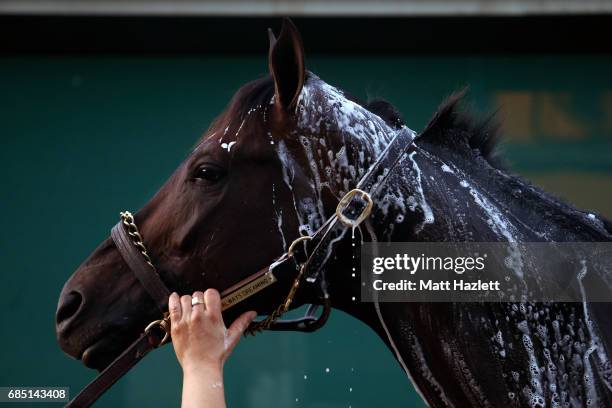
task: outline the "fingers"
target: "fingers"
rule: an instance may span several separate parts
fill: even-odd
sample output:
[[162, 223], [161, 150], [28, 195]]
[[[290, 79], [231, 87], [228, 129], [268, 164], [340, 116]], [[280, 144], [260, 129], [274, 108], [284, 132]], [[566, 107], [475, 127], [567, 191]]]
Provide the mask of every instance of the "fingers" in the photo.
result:
[[[186, 312], [190, 312], [191, 306], [187, 307], [184, 305], [188, 302], [183, 302], [183, 298], [179, 297], [179, 296], [175, 291], [170, 295], [168, 304], [169, 312], [171, 323], [171, 334], [172, 338], [176, 340], [180, 337], [185, 333], [186, 321], [184, 320]], [[173, 344], [177, 344], [174, 341]]]
[[249, 325], [257, 315], [257, 313], [253, 311], [249, 311], [244, 313], [235, 320], [227, 331], [227, 356], [231, 353], [234, 348], [242, 335]]
[[214, 289], [209, 289], [204, 293], [197, 291], [193, 293], [193, 298], [204, 299], [204, 304], [199, 303], [192, 306], [192, 296], [186, 295], [180, 297], [175, 293], [171, 294], [168, 303], [171, 321], [175, 323], [181, 321], [188, 324], [192, 319], [201, 320], [207, 312], [208, 317], [216, 321], [222, 321], [221, 312], [221, 302], [219, 292]]
[[168, 304], [171, 323], [176, 323], [180, 321], [182, 313], [182, 309], [180, 301], [180, 298], [176, 292], [174, 292], [170, 295]]
[[191, 303], [192, 299], [192, 297], [188, 295], [185, 295], [180, 298], [181, 308], [182, 306], [182, 312], [181, 321], [188, 325], [191, 319], [192, 307]]
[[[179, 361], [183, 368], [199, 364], [215, 364], [215, 368], [224, 362], [236, 346], [241, 336], [255, 317], [255, 312], [244, 313], [233, 322], [229, 329], [226, 329], [221, 312], [221, 301], [219, 292], [213, 289], [208, 289], [203, 293], [199, 291], [194, 292], [193, 296], [186, 295], [181, 297], [176, 293], [172, 293], [168, 300], [168, 305], [171, 322], [171, 334], [173, 339], [172, 343]], [[204, 304], [198, 303], [192, 306], [192, 298], [199, 298], [204, 300]]]
[[[192, 306], [191, 315], [191, 319], [194, 320], [201, 320], [204, 316], [205, 308], [205, 304], [201, 303], [199, 303]], [[197, 291], [193, 293], [193, 298], [197, 298], [201, 300], [204, 300], [204, 295], [201, 291]]]
[[222, 321], [221, 312], [221, 302], [219, 292], [216, 290], [211, 288], [206, 290], [204, 294], [203, 294], [206, 307], [206, 313], [214, 320], [218, 321]]

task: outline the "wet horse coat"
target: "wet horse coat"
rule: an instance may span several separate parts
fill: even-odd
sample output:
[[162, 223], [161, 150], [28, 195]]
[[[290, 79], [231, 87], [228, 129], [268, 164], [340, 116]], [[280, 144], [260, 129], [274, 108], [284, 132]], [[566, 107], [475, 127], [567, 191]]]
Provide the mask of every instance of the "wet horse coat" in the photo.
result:
[[[455, 97], [442, 107], [397, 166], [377, 199], [371, 218], [329, 248], [329, 258], [323, 272], [333, 306], [367, 323], [387, 344], [425, 400], [432, 406], [611, 406], [609, 357], [611, 329], [608, 304], [570, 303], [529, 304], [525, 303], [359, 303], [360, 279], [352, 271], [360, 241], [472, 241], [535, 242], [611, 241], [610, 224], [595, 214], [578, 211], [495, 165], [491, 152], [495, 135], [490, 127], [477, 125], [457, 113]], [[271, 76], [244, 86], [183, 164], [136, 217], [167, 286], [184, 293], [208, 287], [225, 288], [272, 261], [297, 236], [314, 232], [332, 214], [339, 199], [361, 178], [404, 124], [391, 106], [384, 103], [360, 104], [305, 69], [301, 41], [294, 26], [286, 25], [277, 41], [273, 37], [270, 55]], [[104, 242], [65, 285], [58, 311], [58, 337], [63, 349], [94, 367], [104, 367], [116, 351], [152, 318], [153, 305], [130, 275], [110, 242]], [[229, 321], [242, 309], [252, 308], [268, 314], [284, 294], [271, 292], [266, 299], [255, 297], [224, 316]], [[517, 255], [512, 271], [520, 279], [532, 274]], [[108, 273], [116, 286], [104, 288], [104, 299], [96, 275]], [[301, 291], [295, 305], [317, 300], [307, 291]], [[241, 257], [226, 257], [238, 247], [245, 248]], [[97, 304], [86, 301], [93, 290], [97, 295]], [[106, 327], [121, 328], [105, 338]]]
[[[610, 405], [610, 382], [608, 305], [583, 303], [443, 303], [377, 304], [374, 313], [362, 311], [371, 305], [349, 304], [342, 304], [343, 309], [361, 318], [373, 327], [387, 343], [422, 395], [433, 406], [563, 406]], [[573, 209], [526, 182], [492, 165], [495, 161], [489, 156], [491, 129], [472, 127], [456, 110], [457, 96], [449, 100], [414, 144], [378, 201], [368, 229], [357, 235], [367, 241], [421, 241], [544, 242], [610, 241], [609, 223], [594, 214]], [[364, 108], [341, 96], [340, 92], [312, 75], [305, 85], [297, 110], [302, 113], [301, 143], [311, 165], [318, 197], [326, 187], [340, 197], [362, 173], [370, 161], [388, 141], [394, 129], [382, 123]], [[349, 142], [337, 150], [328, 147], [329, 142], [321, 135], [318, 112], [326, 112], [338, 125], [336, 135]], [[344, 287], [352, 278], [338, 271], [351, 269], [348, 255], [338, 257], [338, 265], [328, 267], [331, 287]], [[519, 279], [538, 272], [524, 266], [517, 246], [513, 271]], [[304, 208], [302, 219], [323, 220], [318, 209], [324, 207], [320, 201]], [[345, 146], [360, 146], [354, 151]]]

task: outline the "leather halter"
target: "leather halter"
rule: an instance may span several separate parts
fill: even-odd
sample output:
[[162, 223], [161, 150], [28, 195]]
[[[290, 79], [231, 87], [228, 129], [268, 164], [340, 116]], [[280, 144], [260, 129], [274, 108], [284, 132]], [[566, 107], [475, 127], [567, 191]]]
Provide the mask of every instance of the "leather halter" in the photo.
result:
[[[293, 242], [288, 250], [272, 264], [221, 292], [222, 304], [224, 310], [257, 293], [281, 279], [294, 276], [294, 281], [285, 300], [268, 318], [256, 322], [249, 328], [251, 333], [264, 329], [275, 330], [314, 331], [324, 325], [331, 311], [331, 304], [321, 272], [329, 256], [328, 248], [341, 238], [348, 228], [355, 228], [368, 217], [373, 206], [373, 201], [399, 162], [404, 158], [417, 134], [403, 126], [358, 183], [355, 189], [350, 191], [340, 200], [335, 213], [312, 236], [300, 237]], [[159, 308], [163, 317], [149, 324], [139, 338], [111, 363], [71, 401], [65, 406], [72, 408], [89, 407], [106, 391], [149, 352], [170, 340], [170, 324], [167, 309], [170, 291], [157, 272], [149, 257], [141, 237], [131, 215], [122, 212], [122, 220], [112, 228], [111, 236], [124, 260]], [[288, 309], [301, 283], [311, 286], [316, 292], [324, 311], [317, 317], [316, 313], [319, 305], [311, 304], [303, 318], [293, 320], [276, 320]], [[389, 165], [385, 159], [392, 160]]]
[[[156, 271], [148, 259], [144, 257], [145, 252], [144, 243], [141, 250], [135, 245], [128, 232], [129, 224], [122, 220], [113, 227], [111, 231], [111, 237], [124, 260], [148, 293], [162, 313], [166, 313], [168, 306], [168, 300], [171, 293]], [[131, 214], [122, 214], [122, 218], [126, 215]], [[138, 234], [137, 230], [132, 233]]]

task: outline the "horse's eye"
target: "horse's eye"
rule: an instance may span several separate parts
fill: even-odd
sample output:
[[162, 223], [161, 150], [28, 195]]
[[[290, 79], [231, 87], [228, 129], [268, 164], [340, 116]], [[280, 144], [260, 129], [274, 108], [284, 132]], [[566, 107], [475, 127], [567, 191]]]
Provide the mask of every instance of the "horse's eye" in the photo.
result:
[[217, 167], [209, 166], [200, 166], [197, 170], [194, 176], [195, 180], [203, 180], [210, 183], [215, 183], [221, 180], [225, 176], [225, 172]]

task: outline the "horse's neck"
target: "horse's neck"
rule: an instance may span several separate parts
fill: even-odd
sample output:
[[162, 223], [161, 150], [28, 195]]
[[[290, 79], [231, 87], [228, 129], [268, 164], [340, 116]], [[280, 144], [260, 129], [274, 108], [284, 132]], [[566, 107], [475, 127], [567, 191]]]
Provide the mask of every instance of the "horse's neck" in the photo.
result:
[[[606, 229], [610, 225], [595, 215], [577, 210], [563, 203], [519, 178], [492, 167], [483, 159], [473, 157], [469, 159], [448, 152], [439, 156], [427, 145], [418, 141], [390, 176], [381, 193], [374, 197], [375, 209], [368, 228], [362, 223], [361, 234], [366, 241], [430, 241], [518, 242], [611, 241], [612, 235]], [[341, 293], [337, 298], [345, 299], [335, 305], [367, 323], [384, 338], [384, 331], [371, 304], [360, 304], [350, 301], [353, 297], [359, 298], [359, 280], [352, 277], [352, 268], [346, 262], [351, 259], [351, 247], [346, 247], [345, 252], [339, 255], [329, 275], [334, 281], [332, 286]]]
[[403, 176], [406, 181], [403, 188], [389, 187], [391, 194], [394, 189], [408, 195], [407, 199], [410, 204], [404, 209], [395, 207], [395, 215], [385, 217], [387, 222], [392, 221], [392, 217], [396, 218], [396, 225], [389, 236], [389, 231], [382, 231], [385, 240], [394, 241], [418, 240], [423, 241], [478, 241], [482, 242], [507, 241], [525, 242], [544, 241], [606, 241], [612, 239], [606, 228], [606, 221], [591, 213], [580, 211], [554, 198], [540, 189], [517, 177], [495, 168], [480, 157], [464, 157], [458, 154], [447, 152], [437, 155], [432, 147], [417, 142], [414, 149], [404, 161]]
[[[387, 194], [399, 191], [414, 205], [403, 211], [398, 202], [385, 212], [379, 210], [377, 218], [391, 221], [399, 215], [406, 215], [401, 223], [397, 222], [387, 238], [383, 222], [378, 223], [378, 234], [389, 240], [470, 241], [611, 241], [610, 223], [590, 213], [580, 211], [556, 199], [519, 178], [492, 167], [479, 157], [458, 157], [450, 153], [438, 155], [426, 143], [418, 144], [404, 162], [397, 181], [403, 178], [405, 189], [398, 190], [390, 185]], [[506, 404], [507, 385], [504, 381], [507, 365], [497, 370], [498, 359], [490, 351], [489, 337], [498, 321], [511, 316], [502, 304], [487, 306], [465, 304], [456, 309], [454, 304], [432, 303], [362, 303], [346, 310], [370, 326], [387, 344], [409, 376], [416, 373], [413, 383], [431, 405], [473, 406], [476, 398], [497, 407]], [[603, 355], [602, 361], [608, 362], [606, 337], [590, 329], [599, 325], [579, 326], [574, 339], [589, 337]], [[533, 366], [532, 356], [546, 356], [547, 344], [544, 340], [539, 350], [526, 357], [519, 352], [508, 357], [508, 361], [517, 371], [526, 372]], [[591, 304], [588, 316], [585, 302], [584, 316], [577, 319], [598, 322], [610, 312], [599, 303]], [[498, 332], [511, 339], [524, 335], [521, 326], [510, 325]], [[569, 304], [559, 304], [560, 316], [580, 316], [582, 304], [576, 310]], [[478, 356], [491, 357], [495, 361], [490, 370], [478, 371], [483, 365]], [[461, 333], [477, 333], [465, 342], [458, 341], [458, 326]], [[538, 326], [550, 330], [557, 320]], [[577, 386], [579, 394], [593, 385]], [[528, 387], [531, 378], [527, 377], [519, 387]], [[591, 378], [604, 378], [602, 369]], [[456, 375], [455, 367], [461, 367], [461, 376]], [[472, 361], [461, 359], [466, 355], [472, 355]], [[458, 382], [462, 387], [445, 387]], [[479, 386], [471, 388], [463, 380]], [[569, 334], [576, 328], [570, 325]], [[578, 393], [570, 388], [570, 394]], [[463, 365], [454, 365], [457, 360]]]
[[[375, 208], [370, 220], [360, 226], [360, 235], [365, 241], [394, 242], [418, 241], [429, 242], [467, 241], [480, 242], [562, 242], [611, 241], [610, 223], [593, 214], [578, 210], [556, 199], [525, 181], [493, 167], [481, 157], [466, 157], [450, 152], [434, 152], [434, 148], [417, 140], [409, 152], [393, 171], [380, 193], [374, 196]], [[330, 267], [335, 288], [347, 302], [336, 305], [357, 316], [362, 310], [349, 300], [359, 297], [359, 279], [354, 279], [351, 264], [353, 247], [348, 244], [338, 246], [334, 252], [338, 254]]]

